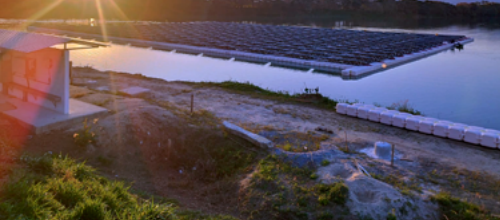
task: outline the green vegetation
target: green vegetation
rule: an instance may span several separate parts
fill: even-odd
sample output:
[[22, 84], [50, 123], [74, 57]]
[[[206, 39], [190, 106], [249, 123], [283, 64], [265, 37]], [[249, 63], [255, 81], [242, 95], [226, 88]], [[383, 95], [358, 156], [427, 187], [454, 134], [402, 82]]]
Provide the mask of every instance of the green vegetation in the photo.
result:
[[[95, 144], [96, 140], [96, 135], [93, 131], [92, 133], [92, 126], [90, 125], [89, 124], [87, 119], [85, 119], [83, 123], [83, 129], [79, 132], [78, 132], [73, 135], [74, 141], [76, 145], [81, 147], [85, 147], [89, 144]], [[94, 126], [96, 123], [97, 125], [98, 119], [94, 119], [93, 122]]]
[[[181, 129], [170, 132], [178, 137], [170, 141], [175, 144], [176, 148], [168, 146], [162, 148], [154, 155], [167, 160], [161, 161], [165, 166], [179, 170], [183, 170], [184, 174], [190, 174], [198, 180], [203, 181], [214, 181], [238, 174], [256, 162], [257, 153], [251, 150], [252, 146], [245, 142], [236, 142], [230, 138], [226, 138], [220, 133], [205, 129], [192, 130], [187, 134]], [[168, 143], [169, 141], [163, 141]]]
[[318, 177], [314, 172], [314, 166], [300, 168], [292, 166], [290, 163], [275, 155], [271, 155], [260, 161], [256, 171], [253, 175], [243, 200], [242, 204], [244, 208], [243, 211], [256, 218], [275, 219], [308, 219], [308, 216], [313, 216], [317, 219], [334, 219], [350, 214], [344, 205], [348, 197], [348, 188], [344, 183], [340, 182], [329, 185], [315, 182]]
[[[327, 135], [319, 135], [314, 132], [310, 131], [306, 133], [298, 132], [292, 132], [284, 134], [276, 134], [268, 138], [270, 138], [275, 144], [276, 142], [276, 147], [280, 148], [286, 151], [297, 152], [307, 152], [316, 151], [321, 148], [321, 143], [331, 138]], [[257, 133], [259, 132], [254, 132]]]
[[0, 219], [12, 220], [16, 219], [50, 219], [59, 220], [64, 219], [101, 220], [124, 219], [204, 219], [234, 219], [227, 216], [205, 216], [195, 212], [181, 211], [171, 203], [157, 203], [153, 201], [142, 199], [130, 193], [129, 188], [124, 183], [111, 181], [97, 175], [94, 169], [82, 163], [78, 163], [68, 157], [48, 155], [40, 157], [33, 157], [25, 156], [20, 159], [23, 165], [12, 175], [9, 183], [3, 187], [0, 199]]
[[422, 115], [422, 112], [419, 111], [414, 109], [409, 103], [409, 100], [403, 100], [405, 101], [396, 102], [398, 103], [394, 103], [387, 109], [396, 110], [402, 112], [408, 113], [414, 115]]
[[327, 205], [331, 202], [341, 205], [344, 205], [347, 200], [348, 194], [349, 191], [347, 186], [342, 182], [336, 182], [336, 183], [329, 185], [324, 184], [320, 184], [316, 186], [316, 189], [319, 194], [318, 201], [322, 206]]
[[395, 214], [393, 213], [389, 213], [387, 217], [386, 216], [386, 220], [397, 220], [397, 218]]
[[414, 191], [415, 192], [421, 193], [422, 192], [422, 188], [420, 186], [418, 182], [415, 178], [411, 178], [410, 180], [406, 181], [403, 180], [402, 177], [403, 176], [399, 177], [395, 175], [391, 175], [391, 174], [385, 176], [374, 174], [372, 177], [381, 181], [389, 184], [401, 190], [401, 193], [407, 195], [412, 195]]
[[321, 161], [321, 165], [324, 166], [328, 166], [330, 163], [330, 161], [325, 159]]
[[430, 198], [436, 202], [440, 205], [440, 209], [443, 214], [442, 219], [465, 220], [500, 220], [500, 218], [494, 217], [490, 215], [487, 211], [480, 207], [476, 205], [466, 202], [460, 200], [460, 199], [452, 197], [449, 193], [440, 193]]
[[329, 109], [334, 109], [339, 101], [330, 99], [319, 94], [294, 94], [292, 95], [286, 92], [281, 91], [277, 91], [277, 92], [264, 89], [249, 82], [243, 83], [231, 81], [225, 81], [220, 83], [206, 82], [201, 83], [201, 85], [208, 86], [214, 86], [219, 87], [224, 89], [238, 92], [254, 96], [261, 98], [265, 98], [277, 100], [282, 101], [286, 101], [298, 103], [305, 103], [313, 105], [319, 107]]
[[[280, 101], [286, 101], [295, 103], [299, 103], [308, 104], [318, 107], [326, 109], [335, 110], [337, 103], [346, 103], [351, 104], [360, 102], [358, 100], [352, 101], [340, 99], [336, 100], [333, 100], [318, 93], [316, 94], [305, 93], [303, 94], [289, 94], [288, 92], [280, 91], [271, 91], [260, 87], [249, 82], [242, 83], [233, 81], [225, 81], [220, 83], [206, 82], [200, 83], [200, 85], [205, 86], [214, 86], [218, 87], [235, 92], [250, 95], [255, 97], [260, 98], [272, 99]], [[422, 112], [415, 109], [410, 105], [408, 99], [400, 102], [394, 103], [391, 106], [387, 107], [388, 109], [395, 110], [415, 115], [422, 115]]]

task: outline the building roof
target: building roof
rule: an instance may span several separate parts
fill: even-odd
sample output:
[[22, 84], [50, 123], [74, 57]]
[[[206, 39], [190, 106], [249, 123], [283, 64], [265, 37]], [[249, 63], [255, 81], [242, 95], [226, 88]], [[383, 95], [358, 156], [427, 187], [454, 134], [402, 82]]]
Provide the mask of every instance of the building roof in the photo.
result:
[[104, 44], [95, 43], [86, 41], [77, 40], [69, 38], [51, 36], [40, 34], [0, 29], [0, 48], [9, 50], [13, 50], [25, 53], [29, 53], [62, 44], [68, 43], [72, 43], [81, 44], [94, 47], [105, 46]]

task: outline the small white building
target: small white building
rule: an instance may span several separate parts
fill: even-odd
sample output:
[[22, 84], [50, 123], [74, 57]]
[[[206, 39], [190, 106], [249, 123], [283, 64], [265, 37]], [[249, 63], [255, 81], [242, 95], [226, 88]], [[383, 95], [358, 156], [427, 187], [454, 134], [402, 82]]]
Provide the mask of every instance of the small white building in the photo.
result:
[[107, 45], [92, 42], [25, 32], [6, 30], [0, 30], [0, 113], [20, 121], [29, 126], [34, 127], [36, 133], [42, 132], [51, 125], [74, 119], [80, 119], [87, 116], [89, 117], [105, 110], [96, 106], [70, 99], [69, 91], [70, 87], [70, 50], [95, 48]]

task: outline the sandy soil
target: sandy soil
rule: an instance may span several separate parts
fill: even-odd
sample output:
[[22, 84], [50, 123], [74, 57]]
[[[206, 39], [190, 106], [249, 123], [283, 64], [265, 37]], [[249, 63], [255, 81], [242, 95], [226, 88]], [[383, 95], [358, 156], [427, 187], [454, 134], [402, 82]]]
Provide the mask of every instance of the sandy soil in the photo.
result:
[[[337, 114], [331, 110], [321, 109], [309, 106], [256, 98], [249, 95], [225, 90], [220, 88], [180, 82], [168, 82], [158, 79], [143, 79], [136, 75], [102, 73], [91, 69], [77, 69], [75, 83], [80, 86], [84, 86], [93, 91], [104, 90], [114, 94], [121, 89], [133, 86], [138, 86], [151, 89], [151, 92], [142, 97], [146, 100], [153, 100], [157, 103], [166, 103], [175, 108], [189, 111], [191, 95], [194, 95], [194, 111], [207, 111], [219, 118], [241, 126], [255, 132], [274, 130], [284, 134], [302, 133], [316, 133], [318, 127], [333, 131], [333, 134], [325, 133], [329, 138], [321, 143], [321, 148], [344, 146], [346, 137], [350, 149], [354, 151], [373, 146], [376, 141], [386, 141], [396, 145], [397, 152], [404, 160], [396, 162], [396, 167], [390, 167], [387, 161], [370, 159], [360, 160], [360, 164], [364, 165], [368, 171], [378, 174], [394, 174], [405, 180], [416, 178], [428, 180], [427, 173], [435, 173], [436, 178], [444, 181], [431, 181], [435, 184], [425, 184], [424, 192], [429, 193], [443, 190], [452, 191], [455, 195], [491, 209], [496, 213], [500, 213], [498, 192], [491, 196], [491, 190], [499, 192], [500, 182], [500, 151], [469, 144], [422, 134]], [[457, 181], [471, 179], [470, 176], [482, 176], [481, 180], [475, 180], [485, 182], [484, 187], [489, 189], [480, 190], [474, 189], [468, 191], [467, 186], [477, 184], [465, 181], [460, 186], [463, 190], [447, 187], [452, 178]], [[80, 99], [102, 105], [103, 100], [111, 100], [114, 96], [95, 93]], [[120, 107], [107, 105], [111, 111], [121, 111]], [[76, 90], [71, 94], [78, 96]]]
[[[278, 130], [305, 132], [313, 131], [320, 126], [334, 131], [333, 139], [344, 139], [345, 131], [350, 142], [365, 142], [369, 144], [379, 141], [385, 141], [393, 143], [397, 146], [397, 150], [410, 160], [417, 160], [423, 157], [436, 163], [462, 168], [474, 171], [484, 171], [496, 176], [500, 176], [500, 150], [493, 150], [470, 144], [435, 137], [358, 119], [338, 114], [332, 111], [324, 110], [311, 107], [253, 98], [248, 96], [229, 92], [218, 88], [210, 87], [202, 87], [181, 82], [167, 82], [160, 80], [140, 80], [128, 77], [115, 75], [112, 79], [108, 74], [80, 69], [76, 74], [77, 78], [76, 83], [84, 85], [91, 89], [99, 89], [106, 87], [113, 91], [133, 86], [138, 86], [151, 89], [151, 93], [144, 98], [168, 102], [180, 109], [189, 110], [191, 94], [194, 94], [194, 110], [207, 110], [219, 118], [246, 127], [271, 127]], [[94, 94], [81, 99], [89, 102], [99, 104], [106, 100], [113, 99], [113, 95]], [[72, 96], [78, 96], [80, 89], [75, 89]], [[116, 111], [121, 109], [109, 108]]]
[[[168, 82], [157, 79], [148, 79], [135, 75], [106, 73], [86, 68], [76, 68], [73, 72], [75, 86], [71, 86], [71, 97], [107, 108], [110, 112], [107, 116], [100, 118], [97, 128], [100, 133], [97, 145], [88, 149], [78, 149], [73, 143], [72, 133], [81, 129], [81, 125], [44, 135], [26, 138], [26, 132], [17, 132], [18, 142], [22, 150], [29, 153], [62, 152], [76, 158], [81, 158], [98, 167], [102, 173], [110, 178], [134, 182], [134, 189], [144, 192], [177, 199], [183, 207], [197, 209], [210, 213], [228, 213], [241, 218], [236, 206], [226, 205], [238, 203], [238, 186], [227, 182], [216, 182], [209, 185], [187, 182], [178, 171], [161, 166], [161, 159], [157, 157], [152, 149], [161, 148], [160, 143], [168, 143], [172, 137], [165, 136], [165, 131], [182, 123], [189, 118], [191, 95], [194, 95], [194, 111], [201, 116], [217, 120], [226, 120], [252, 131], [261, 133], [265, 135], [271, 131], [283, 134], [311, 133], [323, 136], [320, 149], [343, 149], [347, 145], [352, 153], [371, 146], [378, 141], [390, 142], [396, 145], [397, 153], [403, 160], [397, 160], [395, 167], [391, 167], [388, 161], [370, 158], [365, 155], [356, 155], [360, 164], [373, 175], [394, 175], [401, 181], [409, 181], [418, 178], [423, 188], [424, 194], [432, 194], [442, 190], [451, 191], [455, 195], [485, 207], [500, 214], [500, 150], [492, 150], [477, 146], [409, 131], [336, 114], [333, 110], [321, 109], [303, 104], [297, 104], [258, 98], [245, 94], [225, 90], [217, 87], [181, 82]], [[149, 93], [136, 98], [124, 96], [118, 91], [133, 86], [137, 86], [151, 89]], [[0, 119], [0, 126], [7, 128], [14, 123]], [[104, 165], [103, 158], [109, 158], [114, 161], [112, 165]], [[333, 134], [316, 131], [319, 127], [333, 131]], [[450, 181], [458, 182], [452, 188]]]

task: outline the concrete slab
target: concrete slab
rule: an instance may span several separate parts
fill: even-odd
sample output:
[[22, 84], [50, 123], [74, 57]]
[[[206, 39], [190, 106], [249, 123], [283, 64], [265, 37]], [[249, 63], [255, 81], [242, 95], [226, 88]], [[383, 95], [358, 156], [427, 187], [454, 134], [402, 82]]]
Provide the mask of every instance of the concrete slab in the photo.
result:
[[86, 118], [91, 119], [98, 118], [109, 111], [106, 109], [73, 99], [69, 99], [69, 114], [62, 114], [30, 103], [24, 102], [18, 99], [0, 95], [0, 100], [5, 100], [16, 107], [16, 109], [0, 112], [1, 115], [18, 121], [21, 125], [33, 130], [32, 131], [36, 134], [46, 133], [52, 130], [59, 129], [80, 124]]
[[142, 87], [130, 87], [120, 90], [120, 92], [124, 93], [131, 96], [136, 96], [144, 94], [150, 92], [150, 90]]
[[269, 148], [273, 148], [274, 146], [273, 142], [266, 138], [256, 134], [250, 132], [240, 127], [226, 121], [224, 121], [223, 124], [226, 129], [232, 134], [240, 137], [260, 147], [265, 149]]

